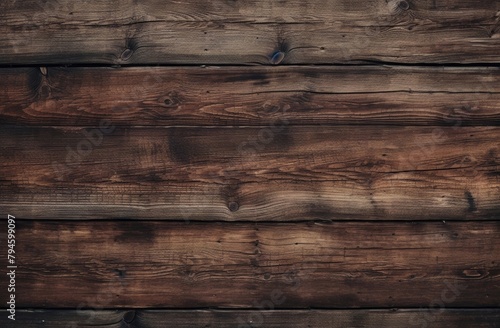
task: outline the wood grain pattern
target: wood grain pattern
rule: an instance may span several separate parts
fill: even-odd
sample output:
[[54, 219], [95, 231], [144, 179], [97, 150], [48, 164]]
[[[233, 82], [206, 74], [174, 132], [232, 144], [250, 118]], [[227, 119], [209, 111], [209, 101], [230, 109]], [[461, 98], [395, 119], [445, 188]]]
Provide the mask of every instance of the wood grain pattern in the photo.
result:
[[491, 67], [475, 68], [401, 67], [394, 66], [322, 67], [292, 67], [153, 68], [61, 68], [53, 67], [0, 69], [0, 120], [5, 123], [20, 125], [71, 125], [75, 126], [96, 125], [103, 119], [111, 120], [115, 125], [171, 126], [176, 125], [204, 126], [217, 125], [268, 125], [284, 122], [288, 125], [312, 124], [331, 125], [441, 125], [456, 126], [500, 124], [500, 69]]
[[165, 310], [117, 310], [113, 311], [83, 310], [79, 311], [69, 310], [20, 310], [15, 324], [0, 316], [0, 325], [5, 328], [16, 328], [21, 326], [25, 328], [38, 328], [42, 327], [59, 328], [93, 327], [108, 328], [192, 328], [196, 327], [217, 328], [250, 328], [254, 327], [269, 328], [281, 328], [285, 326], [295, 328], [369, 328], [392, 327], [473, 328], [500, 328], [500, 309], [454, 309], [434, 310], [396, 309], [393, 310], [272, 310], [260, 311], [252, 310], [241, 311], [235, 310], [191, 310], [187, 311]]
[[499, 149], [500, 129], [496, 127], [390, 127], [372, 126], [327, 128], [279, 126], [273, 128], [186, 128], [123, 128], [105, 126], [100, 129], [25, 127], [3, 126], [0, 130], [2, 160], [0, 164], [0, 204], [5, 212], [14, 213], [20, 218], [43, 219], [150, 218], [172, 220], [284, 221], [314, 219], [339, 220], [391, 220], [496, 219], [500, 213]]
[[500, 60], [499, 1], [449, 0], [426, 0], [422, 1], [404, 0], [329, 0], [299, 1], [259, 0], [248, 2], [218, 0], [202, 1], [120, 0], [119, 2], [62, 0], [41, 2], [36, 0], [4, 1], [0, 4], [0, 64], [80, 63], [129, 64], [254, 64], [296, 64], [375, 61], [411, 63], [492, 63]]
[[[16, 216], [16, 322], [0, 315], [0, 327], [45, 328], [195, 328], [364, 328], [369, 327], [500, 328], [500, 1], [452, 0], [181, 0], [9, 0], [0, 2], [0, 215]], [[11, 277], [0, 273], [0, 299], [8, 300], [7, 290]], [[0, 225], [0, 245], [7, 244], [6, 224]]]
[[[281, 308], [433, 307], [442, 302], [444, 307], [497, 307], [500, 301], [500, 269], [498, 259], [500, 252], [500, 222], [424, 222], [420, 223], [382, 222], [375, 225], [363, 222], [313, 223], [184, 223], [152, 221], [45, 221], [17, 220], [16, 241], [17, 264], [16, 301], [18, 308], [110, 308], [142, 308], [257, 307], [263, 302]], [[0, 284], [6, 286], [8, 277], [1, 274]], [[0, 240], [4, 245], [6, 233], [2, 233]]]

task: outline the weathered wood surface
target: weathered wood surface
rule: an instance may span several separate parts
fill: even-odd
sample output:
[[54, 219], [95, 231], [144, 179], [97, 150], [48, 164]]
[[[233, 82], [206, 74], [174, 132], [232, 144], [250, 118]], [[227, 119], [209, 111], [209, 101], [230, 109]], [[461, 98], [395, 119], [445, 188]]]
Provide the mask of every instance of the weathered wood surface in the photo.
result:
[[311, 219], [342, 220], [346, 219], [383, 220], [496, 219], [500, 213], [499, 149], [500, 131], [499, 127], [384, 127], [380, 126], [334, 127], [289, 126], [234, 128], [227, 127], [207, 128], [130, 128], [101, 125], [101, 129], [2, 126], [0, 130], [1, 149], [0, 176], [0, 205], [3, 210], [21, 218], [40, 219], [150, 218], [172, 220], [286, 221]]
[[150, 0], [137, 2], [132, 0], [109, 1], [35, 0], [12, 1], [0, 3], [0, 64], [80, 63], [129, 64], [254, 64], [297, 64], [376, 61], [410, 63], [492, 63], [500, 60], [499, 1], [449, 0], [426, 0], [422, 1], [404, 0], [328, 0], [300, 1], [260, 0], [251, 2], [218, 0], [204, 1], [170, 1]]
[[405, 67], [388, 66], [308, 67], [294, 66], [290, 67], [272, 67], [142, 68], [22, 68], [0, 69], [0, 120], [5, 123], [21, 125], [97, 125], [101, 119], [111, 120], [116, 125], [203, 125], [266, 125], [284, 122], [289, 125], [308, 124], [336, 125], [343, 124], [376, 125], [447, 125], [454, 126], [477, 125], [500, 125], [500, 69], [492, 67], [472, 68]]
[[[497, 307], [500, 301], [500, 222], [432, 222], [410, 223], [403, 222], [368, 224], [364, 222], [310, 223], [192, 223], [149, 221], [47, 221], [17, 220], [16, 241], [17, 268], [16, 299], [18, 308], [120, 308], [138, 308], [257, 307], [261, 302], [272, 303], [275, 308], [290, 308], [425, 307], [443, 303], [444, 307]], [[8, 277], [1, 274], [0, 284], [6, 287]], [[4, 232], [0, 238], [2, 244], [6, 244]]]
[[37, 328], [41, 327], [60, 328], [94, 327], [107, 328], [251, 328], [259, 327], [264, 328], [280, 328], [284, 327], [301, 328], [372, 328], [389, 327], [470, 328], [500, 328], [500, 309], [436, 309], [428, 310], [406, 309], [394, 310], [267, 310], [263, 311], [253, 310], [240, 311], [236, 310], [190, 310], [186, 311], [178, 310], [117, 310], [113, 311], [95, 310], [22, 310], [18, 312], [16, 322], [8, 321], [4, 316], [0, 316], [0, 325], [5, 328]]
[[[500, 172], [500, 1], [462, 0], [257, 0], [253, 1], [93, 0], [9, 0], [0, 2], [0, 211], [17, 216], [16, 243], [16, 323], [0, 315], [0, 327], [229, 328], [281, 327], [304, 328], [419, 327], [500, 328]], [[6, 245], [6, 225], [0, 226], [0, 244]], [[8, 276], [0, 273], [0, 285], [8, 287]], [[8, 300], [6, 288], [0, 287], [0, 300]]]

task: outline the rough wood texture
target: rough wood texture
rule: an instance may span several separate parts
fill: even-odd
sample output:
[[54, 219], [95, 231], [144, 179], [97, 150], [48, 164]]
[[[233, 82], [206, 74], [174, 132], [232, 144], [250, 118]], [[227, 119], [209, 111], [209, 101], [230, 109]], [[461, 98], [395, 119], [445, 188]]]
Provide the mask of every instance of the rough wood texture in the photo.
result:
[[[16, 322], [9, 321], [6, 310], [0, 317], [0, 328], [28, 328], [166, 328], [364, 328], [369, 327], [500, 328], [500, 1], [446, 0], [5, 0], [0, 2], [0, 215], [16, 215]], [[9, 276], [0, 273], [0, 299], [7, 300]], [[6, 224], [0, 225], [0, 245], [7, 245]]]
[[500, 62], [499, 1], [451, 0], [389, 0], [329, 0], [299, 1], [262, 0], [250, 1], [199, 0], [176, 1], [147, 0], [143, 1], [122, 0], [118, 2], [57, 0], [53, 1], [24, 0], [20, 1], [2, 1], [0, 5], [0, 64], [80, 63], [131, 64], [181, 63], [258, 64], [295, 64], [378, 61], [409, 63], [477, 63]]
[[[138, 308], [257, 307], [264, 302], [278, 308], [432, 307], [442, 303], [445, 307], [498, 307], [500, 300], [500, 269], [498, 259], [500, 252], [500, 222], [425, 222], [421, 223], [387, 222], [368, 224], [364, 222], [312, 223], [184, 223], [149, 221], [45, 221], [17, 220], [16, 252], [18, 261], [16, 292], [17, 305], [21, 308], [68, 308], [123, 307]], [[8, 276], [0, 275], [0, 285], [6, 286]], [[0, 238], [2, 245], [6, 242], [4, 232]]]
[[5, 123], [21, 125], [97, 125], [101, 119], [109, 119], [116, 125], [266, 125], [284, 122], [290, 125], [305, 124], [337, 125], [342, 124], [378, 125], [500, 125], [500, 68], [460, 68], [367, 66], [349, 67], [292, 67], [156, 68], [22, 68], [0, 69], [0, 119]]
[[[109, 328], [130, 328], [134, 327], [141, 328], [152, 327], [150, 326], [137, 326], [134, 321], [134, 325], [127, 325], [131, 314], [127, 311], [119, 310], [59, 310], [39, 309], [37, 310], [16, 310], [16, 321], [9, 320], [4, 316], [0, 316], [0, 326], [3, 328], [56, 328], [88, 328], [92, 327]], [[157, 327], [165, 327], [164, 324]], [[186, 326], [190, 328], [195, 326]]]
[[286, 311], [274, 310], [258, 311], [192, 310], [188, 311], [162, 310], [110, 311], [88, 310], [77, 311], [71, 310], [23, 310], [19, 312], [16, 324], [6, 320], [4, 316], [0, 317], [0, 325], [5, 328], [39, 328], [43, 327], [58, 328], [96, 327], [105, 328], [258, 328], [280, 328], [284, 327], [299, 328], [347, 328], [413, 327], [446, 328], [500, 328], [500, 309], [461, 309], [431, 310], [412, 310], [401, 309], [396, 310], [294, 310]]
[[499, 149], [500, 127], [383, 127], [379, 126], [337, 127], [278, 126], [274, 128], [111, 128], [107, 125], [101, 129], [24, 127], [1, 127], [0, 133], [2, 160], [0, 164], [0, 204], [5, 212], [10, 212], [21, 218], [41, 219], [46, 218], [134, 218], [217, 220], [283, 221], [313, 219], [342, 220], [346, 219], [389, 220], [496, 219], [500, 213]]

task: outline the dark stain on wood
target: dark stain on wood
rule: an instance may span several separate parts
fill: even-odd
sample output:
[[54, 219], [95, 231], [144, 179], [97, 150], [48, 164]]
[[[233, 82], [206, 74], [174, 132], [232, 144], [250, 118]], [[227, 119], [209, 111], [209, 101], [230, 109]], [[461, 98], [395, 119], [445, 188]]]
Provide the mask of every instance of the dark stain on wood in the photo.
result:
[[269, 78], [267, 74], [265, 73], [252, 73], [250, 74], [244, 74], [237, 76], [229, 76], [224, 78], [224, 82], [230, 83], [239, 82], [253, 82], [253, 85], [265, 85], [270, 84]]
[[319, 202], [314, 202], [307, 205], [308, 209], [308, 213], [313, 217], [320, 219], [330, 219], [334, 216], [332, 214], [334, 213], [329, 206], [318, 201]]
[[38, 69], [34, 68], [32, 69], [31, 69], [27, 77], [28, 85], [28, 89], [30, 93], [31, 97], [30, 98], [34, 100], [37, 99], [39, 94], [41, 85], [44, 78], [43, 74]]
[[477, 209], [476, 205], [475, 200], [471, 192], [469, 191], [465, 191], [464, 194], [468, 203], [468, 210], [469, 212], [473, 212], [477, 211]]
[[154, 172], [150, 172], [144, 176], [144, 181], [147, 182], [155, 183], [155, 182], [159, 183], [164, 182], [164, 178], [158, 174]]
[[188, 140], [185, 133], [180, 129], [176, 128], [172, 128], [169, 132], [168, 143], [169, 154], [173, 157], [171, 158], [181, 164], [188, 164], [192, 163], [193, 158], [195, 155], [196, 150]]
[[126, 276], [126, 270], [122, 269], [115, 269], [114, 271], [120, 279], [124, 279]]
[[[154, 227], [146, 222], [131, 222], [123, 221], [123, 226], [134, 226], [134, 229], [126, 229], [115, 235], [114, 240], [115, 243], [127, 244], [143, 244], [147, 245], [150, 244], [154, 244], [156, 236], [156, 232]], [[121, 275], [124, 273], [117, 272]]]

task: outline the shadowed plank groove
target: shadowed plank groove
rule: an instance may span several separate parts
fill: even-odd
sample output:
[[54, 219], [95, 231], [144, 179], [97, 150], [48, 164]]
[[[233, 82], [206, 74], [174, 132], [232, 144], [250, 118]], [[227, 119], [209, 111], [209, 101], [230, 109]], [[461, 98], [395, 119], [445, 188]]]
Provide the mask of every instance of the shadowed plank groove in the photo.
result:
[[193, 125], [197, 126], [216, 125], [267, 125], [285, 122], [289, 125], [310, 124], [337, 125], [341, 124], [438, 125], [458, 126], [463, 125], [500, 125], [500, 68], [461, 68], [366, 66], [350, 67], [294, 67], [152, 68], [26, 68], [0, 69], [0, 119], [5, 123], [20, 125], [97, 125], [101, 119], [111, 120], [116, 125]]
[[[376, 225], [364, 222], [310, 223], [183, 223], [152, 221], [46, 221], [16, 220], [16, 303], [19, 308], [71, 308], [120, 307], [135, 308], [258, 307], [261, 302], [271, 302], [275, 308], [427, 307], [441, 301], [447, 307], [497, 307], [500, 301], [500, 269], [498, 259], [500, 248], [500, 222], [423, 222], [419, 223], [381, 222]], [[0, 283], [6, 287], [8, 277], [1, 274]], [[0, 238], [1, 243], [6, 242], [4, 232]]]
[[166, 310], [107, 311], [85, 310], [78, 311], [70, 310], [20, 310], [17, 315], [16, 324], [6, 320], [4, 316], [0, 317], [0, 324], [5, 328], [15, 327], [32, 328], [46, 327], [57, 328], [97, 327], [106, 328], [200, 328], [204, 327], [217, 328], [250, 328], [254, 327], [271, 328], [281, 328], [285, 326], [295, 328], [364, 328], [397, 327], [468, 328], [500, 328], [500, 309], [472, 309], [416, 310], [400, 309], [398, 310], [288, 310], [284, 311], [276, 310], [269, 311], [209, 310], [188, 310], [184, 311]]
[[238, 128], [224, 127], [202, 128], [123, 128], [107, 124], [91, 129], [70, 127], [60, 128], [2, 126], [0, 130], [2, 160], [0, 164], [0, 204], [3, 210], [23, 218], [40, 219], [49, 218], [74, 219], [126, 218], [178, 220], [281, 221], [313, 219], [342, 220], [346, 219], [389, 220], [496, 219], [500, 213], [499, 149], [500, 129], [496, 127], [388, 127], [379, 126], [345, 127], [278, 126], [265, 128]]
[[376, 61], [411, 63], [486, 63], [499, 62], [500, 31], [499, 27], [500, 1], [446, 0], [439, 1], [431, 0], [418, 1], [408, 0], [330, 0], [300, 1], [258, 0], [249, 2], [216, 0], [200, 1], [121, 0], [117, 2], [60, 0], [42, 2], [34, 0], [19, 1], [3, 1], [0, 6], [0, 64], [75, 63], [134, 64], [201, 64], [291, 64]]

